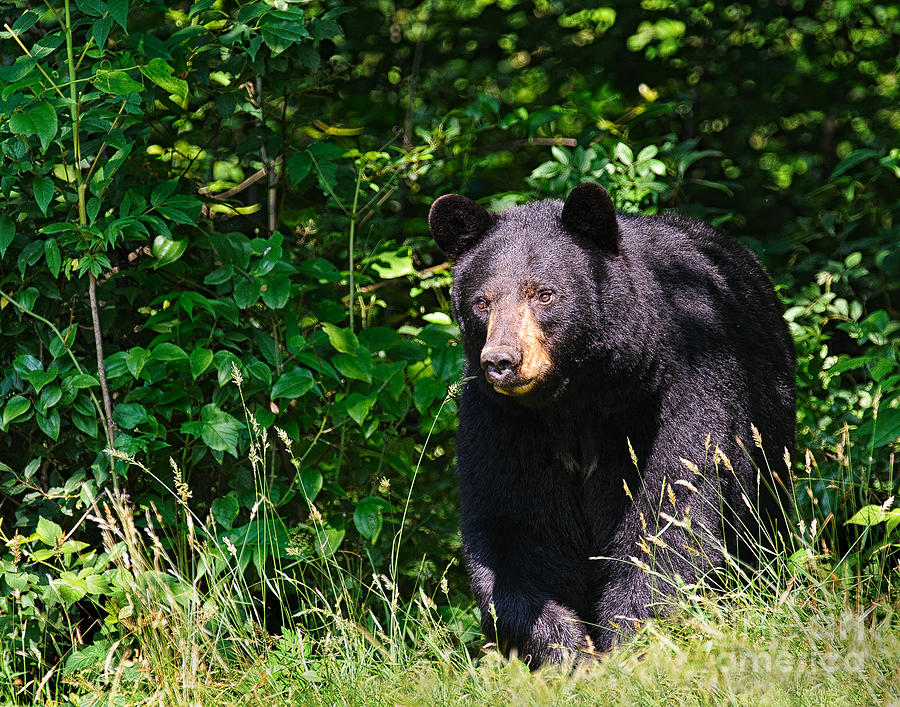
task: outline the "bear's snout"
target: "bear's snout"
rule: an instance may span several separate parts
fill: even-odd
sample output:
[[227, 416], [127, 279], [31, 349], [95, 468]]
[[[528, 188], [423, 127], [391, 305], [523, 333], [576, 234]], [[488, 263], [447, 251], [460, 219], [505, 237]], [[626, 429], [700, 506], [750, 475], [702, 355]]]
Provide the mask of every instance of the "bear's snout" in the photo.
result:
[[481, 353], [480, 360], [482, 368], [489, 383], [494, 386], [502, 386], [512, 381], [517, 375], [516, 371], [521, 361], [521, 355], [510, 347], [498, 346], [484, 348]]

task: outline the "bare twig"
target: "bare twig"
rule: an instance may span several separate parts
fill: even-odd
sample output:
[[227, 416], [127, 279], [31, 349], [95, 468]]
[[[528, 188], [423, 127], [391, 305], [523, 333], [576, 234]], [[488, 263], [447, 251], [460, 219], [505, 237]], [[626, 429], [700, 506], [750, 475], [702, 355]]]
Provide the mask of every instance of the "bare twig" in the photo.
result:
[[115, 429], [112, 417], [112, 404], [106, 377], [103, 347], [99, 321], [99, 312], [96, 294], [96, 280], [93, 273], [89, 273], [89, 294], [94, 336], [95, 340], [98, 374], [103, 402], [105, 422], [108, 439], [112, 442], [114, 438]]

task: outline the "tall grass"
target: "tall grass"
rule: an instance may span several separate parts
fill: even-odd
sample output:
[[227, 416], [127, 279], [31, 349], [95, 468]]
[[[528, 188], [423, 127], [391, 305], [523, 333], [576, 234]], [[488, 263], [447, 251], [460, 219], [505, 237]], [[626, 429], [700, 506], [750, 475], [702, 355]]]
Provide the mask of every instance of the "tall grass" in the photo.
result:
[[[157, 479], [175, 499], [180, 521], [174, 530], [153, 506], [136, 509], [124, 491], [110, 491], [94, 501], [85, 522], [100, 530], [111, 579], [104, 609], [112, 626], [70, 654], [64, 678], [51, 669], [37, 685], [6, 687], [6, 698], [12, 703], [197, 705], [350, 704], [670, 704], [682, 701], [705, 704], [900, 704], [900, 635], [896, 611], [899, 595], [889, 581], [892, 569], [876, 559], [845, 570], [866, 537], [839, 553], [837, 520], [800, 520], [790, 542], [753, 569], [730, 561], [717, 592], [679, 582], [670, 589], [677, 609], [665, 618], [645, 622], [627, 642], [596, 660], [532, 673], [518, 660], [507, 661], [472, 637], [473, 610], [460, 610], [466, 620], [457, 625], [442, 619], [436, 604], [450, 604], [446, 577], [433, 596], [417, 581], [404, 596], [396, 575], [396, 553], [402, 540], [402, 521], [394, 539], [390, 574], [352, 572], [327, 550], [329, 541], [314, 503], [309, 504], [313, 545], [290, 537], [270, 498], [266, 459], [271, 452], [270, 434], [246, 414], [252, 441], [249, 456], [257, 496], [250, 515], [259, 538], [236, 542], [211, 520], [192, 511], [192, 493], [173, 461], [171, 480]], [[811, 454], [797, 483], [806, 483], [817, 471]], [[151, 473], [140, 461], [110, 449], [109, 455]], [[726, 457], [711, 451], [712, 465], [730, 466]], [[277, 430], [297, 469], [290, 439]], [[704, 472], [686, 459], [685, 466], [699, 476]]]

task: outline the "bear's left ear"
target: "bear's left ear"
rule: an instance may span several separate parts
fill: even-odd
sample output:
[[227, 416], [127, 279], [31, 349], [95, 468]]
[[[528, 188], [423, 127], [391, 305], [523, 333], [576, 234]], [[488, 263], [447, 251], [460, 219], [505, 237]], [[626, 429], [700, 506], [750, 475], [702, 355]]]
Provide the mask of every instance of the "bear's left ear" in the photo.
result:
[[600, 185], [593, 183], [584, 183], [575, 187], [565, 200], [562, 212], [562, 222], [572, 230], [592, 240], [600, 247], [614, 254], [618, 254], [619, 250], [618, 238], [619, 234], [614, 206], [608, 192]]
[[461, 255], [475, 245], [489, 229], [494, 221], [493, 217], [480, 205], [464, 196], [456, 194], [450, 194], [439, 197], [432, 205], [428, 215], [429, 227], [437, 245], [454, 262]]

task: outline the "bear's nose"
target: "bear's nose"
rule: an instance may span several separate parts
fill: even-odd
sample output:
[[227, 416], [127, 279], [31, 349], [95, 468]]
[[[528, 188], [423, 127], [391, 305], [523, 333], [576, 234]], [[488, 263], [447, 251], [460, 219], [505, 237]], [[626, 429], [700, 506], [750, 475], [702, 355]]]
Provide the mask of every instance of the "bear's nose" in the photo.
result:
[[505, 347], [490, 347], [482, 350], [480, 359], [481, 365], [489, 382], [493, 385], [501, 384], [514, 376], [521, 359], [512, 349]]

